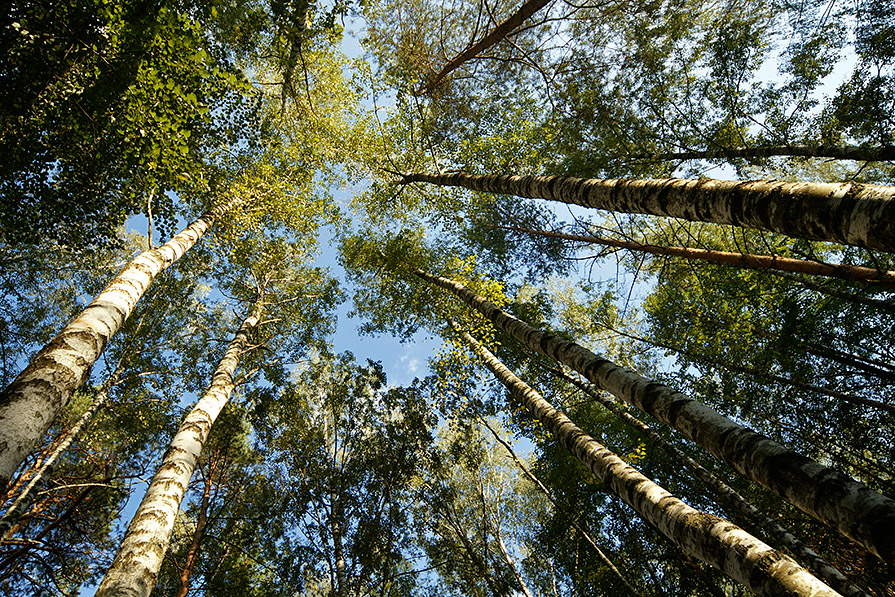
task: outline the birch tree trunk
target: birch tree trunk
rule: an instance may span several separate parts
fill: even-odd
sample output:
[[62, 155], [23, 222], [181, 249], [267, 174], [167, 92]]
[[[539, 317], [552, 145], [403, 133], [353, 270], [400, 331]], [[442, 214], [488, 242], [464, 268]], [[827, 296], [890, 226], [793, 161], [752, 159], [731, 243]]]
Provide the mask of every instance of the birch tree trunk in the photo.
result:
[[173, 264], [198, 241], [215, 220], [236, 204], [235, 200], [209, 211], [160, 247], [143, 252], [126, 265], [111, 282], [85, 309], [39, 352], [22, 372], [0, 395], [0, 487], [6, 487], [11, 477], [27, 455], [41, 439], [58, 413], [69, 401], [73, 392], [85, 382], [92, 366], [110, 339], [121, 327], [156, 275]]
[[895, 287], [895, 272], [859, 266], [833, 264], [776, 256], [703, 249], [699, 248], [656, 245], [599, 237], [576, 235], [510, 226], [499, 226], [504, 229], [535, 235], [638, 251], [654, 254], [692, 259], [757, 270], [777, 270], [868, 283], [876, 283]]
[[112, 564], [96, 593], [96, 597], [148, 597], [155, 585], [158, 573], [169, 544], [176, 516], [203, 447], [214, 421], [228, 401], [235, 387], [234, 373], [252, 331], [259, 322], [264, 304], [262, 294], [257, 301], [250, 316], [244, 320], [213, 375], [211, 383], [203, 396], [187, 415], [176, 433], [135, 514]]
[[619, 407], [606, 397], [591, 387], [559, 370], [548, 369], [598, 402], [626, 424], [650, 439], [661, 449], [680, 465], [690, 468], [695, 476], [717, 495], [725, 499], [756, 527], [767, 533], [775, 540], [787, 548], [803, 563], [808, 565], [825, 582], [847, 597], [868, 597], [864, 591], [852, 583], [837, 569], [808, 547], [798, 538], [772, 518], [760, 510], [731, 487], [696, 461], [685, 454], [646, 424]]
[[572, 342], [547, 331], [537, 329], [505, 313], [489, 301], [456, 282], [415, 268], [414, 275], [452, 293], [482, 314], [496, 326], [535, 352], [552, 358], [579, 372], [592, 383], [676, 429], [689, 439], [726, 462], [740, 473], [764, 486], [804, 511], [835, 528], [887, 562], [892, 562], [895, 557], [895, 502], [841, 473], [785, 448], [776, 442], [719, 414], [707, 406], [664, 385], [638, 375]]
[[554, 408], [539, 394], [519, 379], [482, 345], [465, 331], [460, 335], [498, 380], [583, 464], [605, 483], [608, 489], [634, 509], [641, 517], [689, 554], [711, 565], [760, 595], [809, 595], [815, 597], [839, 595], [795, 562], [724, 519], [695, 510], [644, 476], [580, 429], [564, 414]]
[[586, 179], [552, 176], [471, 175], [459, 172], [440, 174], [405, 174], [402, 183], [423, 182], [444, 186], [462, 187], [477, 191], [544, 199], [610, 211], [674, 217], [686, 220], [726, 224], [780, 233], [794, 237], [842, 243], [895, 253], [895, 187], [846, 183], [821, 183], [770, 181], [725, 181], [709, 179], [644, 179]]

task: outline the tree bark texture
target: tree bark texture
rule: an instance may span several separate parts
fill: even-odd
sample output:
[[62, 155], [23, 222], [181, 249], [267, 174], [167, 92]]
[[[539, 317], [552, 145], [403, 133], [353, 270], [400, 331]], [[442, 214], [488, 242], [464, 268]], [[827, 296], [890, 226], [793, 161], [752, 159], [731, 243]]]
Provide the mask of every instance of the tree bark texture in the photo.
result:
[[759, 483], [799, 508], [835, 528], [887, 562], [895, 560], [895, 501], [872, 490], [844, 474], [785, 448], [776, 442], [719, 414], [707, 406], [669, 387], [636, 374], [574, 343], [548, 331], [539, 330], [504, 312], [489, 301], [467, 289], [460, 283], [416, 269], [414, 273], [422, 279], [452, 293], [486, 317], [497, 327], [537, 353], [550, 357], [578, 372], [591, 382], [670, 426], [747, 477]]
[[508, 230], [578, 242], [595, 244], [654, 254], [692, 259], [757, 270], [766, 270], [770, 269], [868, 283], [875, 283], [895, 287], [895, 271], [887, 271], [859, 266], [833, 264], [769, 255], [730, 252], [689, 247], [666, 246], [649, 244], [599, 237], [576, 235], [510, 226], [501, 226]]
[[74, 391], [86, 381], [92, 366], [112, 336], [120, 329], [156, 275], [177, 261], [234, 202], [230, 202], [208, 212], [160, 247], [143, 252], [126, 265], [103, 291], [70, 323], [40, 351], [22, 372], [0, 395], [0, 487], [4, 487], [28, 453], [41, 439], [58, 413], [69, 401]]
[[234, 374], [252, 330], [258, 325], [264, 304], [260, 297], [251, 314], [242, 324], [212, 376], [212, 381], [206, 392], [187, 415], [176, 433], [135, 514], [112, 564], [96, 593], [96, 597], [148, 597], [155, 585], [158, 573], [169, 544], [176, 516], [203, 447], [214, 421], [228, 401], [235, 387]]
[[618, 212], [648, 214], [764, 230], [802, 238], [848, 244], [895, 253], [895, 187], [846, 183], [821, 183], [770, 181], [725, 181], [709, 179], [587, 179], [551, 176], [472, 175], [459, 172], [440, 174], [404, 174], [403, 183], [423, 182], [444, 186], [462, 187], [477, 191], [543, 199]]
[[846, 597], [867, 597], [866, 593], [850, 581], [837, 569], [804, 544], [801, 540], [764, 512], [759, 509], [715, 475], [692, 458], [685, 454], [646, 424], [619, 407], [604, 395], [588, 385], [561, 371], [550, 369], [560, 377], [600, 403], [628, 426], [646, 436], [675, 461], [680, 464], [691, 469], [696, 477], [713, 492], [727, 501], [756, 527], [767, 533], [776, 541], [784, 546], [799, 559], [800, 563], [806, 564], [825, 582]]
[[792, 560], [725, 520], [692, 508], [640, 473], [580, 429], [563, 413], [555, 409], [539, 394], [519, 379], [491, 353], [465, 331], [460, 335], [505, 387], [583, 464], [605, 483], [608, 489], [628, 504], [642, 517], [687, 553], [711, 565], [760, 595], [783, 595], [828, 596], [839, 595]]

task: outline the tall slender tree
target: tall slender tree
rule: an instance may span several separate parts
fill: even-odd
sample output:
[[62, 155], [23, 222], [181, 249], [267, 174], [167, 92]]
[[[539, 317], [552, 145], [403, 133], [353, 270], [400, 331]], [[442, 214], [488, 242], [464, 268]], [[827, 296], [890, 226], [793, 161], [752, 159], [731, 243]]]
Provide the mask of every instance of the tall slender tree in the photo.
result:
[[769, 181], [725, 181], [708, 179], [610, 180], [530, 176], [486, 175], [480, 176], [454, 172], [442, 174], [415, 173], [403, 175], [402, 183], [424, 182], [444, 186], [457, 186], [477, 191], [545, 199], [592, 208], [627, 213], [649, 214], [766, 230], [803, 238], [843, 243], [886, 251], [895, 251], [895, 227], [889, 223], [895, 221], [894, 187], [868, 185]]
[[642, 475], [586, 434], [562, 413], [554, 408], [537, 393], [514, 375], [491, 353], [467, 332], [459, 330], [464, 340], [516, 399], [523, 403], [563, 444], [615, 493], [670, 539], [696, 557], [711, 564], [758, 593], [773, 595], [789, 592], [808, 595], [839, 595], [788, 558], [728, 522], [694, 510]]
[[211, 384], [204, 395], [187, 415], [171, 442], [168, 450], [129, 526], [123, 542], [114, 561], [97, 591], [97, 595], [149, 595], [155, 586], [156, 578], [166, 552], [177, 513], [202, 449], [215, 420], [228, 401], [236, 385], [236, 369], [243, 352], [247, 350], [253, 330], [259, 325], [264, 306], [265, 297], [263, 284], [258, 290], [258, 297], [249, 314], [243, 321], [214, 373]]
[[85, 382], [90, 370], [110, 339], [122, 326], [156, 275], [175, 262], [196, 243], [215, 221], [245, 198], [240, 196], [212, 209], [160, 247], [143, 252], [125, 266], [106, 288], [38, 354], [0, 396], [0, 485], [5, 486], [26, 455], [39, 441], [57, 414], [68, 402], [73, 392]]
[[486, 299], [470, 291], [458, 282], [415, 269], [416, 276], [455, 295], [482, 314], [497, 327], [535, 352], [554, 358], [584, 375], [587, 379], [678, 430], [704, 448], [725, 461], [737, 471], [758, 482], [800, 508], [837, 529], [887, 562], [895, 553], [895, 548], [887, 532], [879, 532], [895, 523], [895, 501], [871, 490], [843, 474], [796, 453], [714, 411], [701, 403], [657, 382], [651, 381], [598, 356], [577, 344], [544, 330], [539, 330], [504, 312]]

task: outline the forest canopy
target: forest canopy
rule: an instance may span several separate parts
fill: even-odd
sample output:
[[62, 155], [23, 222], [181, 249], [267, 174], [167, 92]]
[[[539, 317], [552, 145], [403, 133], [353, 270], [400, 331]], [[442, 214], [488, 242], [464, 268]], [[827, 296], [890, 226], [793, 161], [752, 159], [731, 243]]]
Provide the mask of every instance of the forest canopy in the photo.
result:
[[892, 595], [895, 581], [895, 185], [895, 0], [818, 1], [572, 0], [273, 0], [13, 2], [0, 31], [0, 416], [0, 595], [492, 596], [630, 595]]

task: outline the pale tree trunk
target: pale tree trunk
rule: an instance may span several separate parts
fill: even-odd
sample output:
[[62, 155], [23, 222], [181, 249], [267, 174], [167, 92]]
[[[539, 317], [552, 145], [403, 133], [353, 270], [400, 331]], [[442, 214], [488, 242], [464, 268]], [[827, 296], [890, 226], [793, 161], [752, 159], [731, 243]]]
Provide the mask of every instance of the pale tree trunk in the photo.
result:
[[841, 265], [776, 256], [711, 250], [698, 248], [656, 245], [599, 237], [576, 235], [510, 226], [498, 226], [503, 229], [535, 235], [638, 251], [647, 252], [651, 254], [678, 257], [698, 260], [756, 270], [777, 270], [803, 274], [836, 278], [852, 281], [881, 284], [889, 286], [895, 285], [895, 271], [885, 271], [861, 266]]
[[719, 414], [707, 406], [664, 385], [636, 374], [570, 341], [550, 332], [534, 328], [501, 310], [489, 301], [467, 289], [460, 283], [416, 269], [414, 275], [452, 293], [482, 314], [496, 326], [535, 352], [552, 358], [580, 373], [591, 382], [679, 431], [686, 437], [727, 463], [740, 473], [761, 484], [804, 511], [835, 528], [887, 562], [891, 562], [895, 556], [895, 502], [841, 473], [785, 448], [776, 442]]
[[133, 517], [113, 562], [96, 593], [96, 597], [148, 597], [155, 585], [157, 576], [169, 543], [177, 513], [202, 449], [215, 420], [228, 401], [235, 387], [234, 374], [239, 361], [249, 341], [250, 334], [259, 322], [263, 308], [263, 292], [259, 297], [249, 317], [244, 320], [213, 375], [211, 383], [203, 396], [187, 415], [175, 435], [136, 512]]
[[143, 252], [126, 265], [103, 291], [85, 309], [39, 352], [24, 370], [0, 395], [0, 487], [6, 487], [11, 477], [27, 455], [39, 442], [60, 410], [68, 403], [74, 391], [86, 381], [93, 364], [102, 352], [110, 338], [119, 330], [156, 275], [174, 263], [197, 242], [213, 222], [236, 203], [232, 201], [206, 213], [162, 246]]
[[459, 172], [440, 174], [404, 174], [402, 183], [423, 182], [444, 186], [462, 187], [477, 191], [544, 199], [614, 212], [648, 214], [743, 227], [780, 233], [795, 237], [848, 244], [895, 253], [895, 188], [855, 183], [822, 183], [767, 181], [725, 181], [709, 179], [587, 179], [551, 176], [472, 175]]
[[199, 548], [204, 537], [214, 480], [214, 476], [218, 458], [213, 458], [209, 464], [208, 474], [205, 480], [201, 500], [199, 506], [196, 525], [179, 580], [178, 588], [176, 593], [176, 597], [187, 597], [190, 587], [190, 581], [195, 564], [198, 560]]
[[558, 503], [550, 491], [529, 469], [516, 454], [509, 442], [505, 441], [483, 418], [483, 423], [495, 438], [507, 451], [517, 466], [531, 482], [535, 484], [556, 509], [564, 516], [569, 523], [584, 539], [596, 553], [601, 560], [616, 576], [630, 595], [636, 596], [640, 594], [621, 573], [620, 571], [598, 546], [588, 531], [581, 526], [570, 512]]
[[474, 58], [479, 54], [504, 38], [531, 16], [548, 4], [553, 0], [526, 0], [519, 9], [498, 25], [480, 41], [466, 49], [451, 60], [437, 73], [432, 77], [421, 91], [423, 95], [430, 93], [441, 81], [446, 76], [466, 62]]
[[645, 520], [687, 553], [711, 565], [759, 595], [809, 595], [813, 597], [839, 595], [793, 561], [724, 519], [693, 509], [641, 474], [580, 429], [565, 415], [551, 406], [543, 397], [519, 379], [480, 343], [464, 331], [460, 335], [487, 367], [518, 401], [522, 404], [583, 464], [606, 485], [607, 489], [627, 503]]
[[696, 477], [717, 495], [725, 499], [754, 525], [765, 532], [795, 555], [801, 563], [806, 564], [828, 584], [847, 597], [866, 597], [866, 593], [861, 589], [850, 582], [839, 570], [832, 566], [785, 528], [751, 503], [711, 472], [662, 437], [658, 432], [620, 408], [598, 391], [560, 370], [548, 369], [596, 400], [627, 425], [646, 436], [674, 460], [680, 464], [691, 469]]
[[344, 557], [343, 540], [344, 518], [340, 502], [338, 496], [334, 496], [333, 501], [331, 505], [330, 524], [333, 541], [337, 587], [336, 593], [338, 597], [348, 597], [348, 583], [346, 566], [346, 562]]
[[107, 400], [107, 387], [100, 390], [91, 405], [81, 416], [68, 432], [64, 440], [60, 443], [40, 466], [31, 480], [25, 487], [0, 519], [0, 532], [2, 536], [0, 543], [6, 542], [13, 534], [21, 516], [27, 511], [37, 493], [51, 476], [59, 457], [65, 452]]
[[629, 156], [629, 159], [662, 160], [683, 160], [739, 158], [755, 158], [781, 156], [794, 157], [830, 158], [840, 160], [869, 161], [895, 161], [895, 146], [870, 147], [852, 146], [834, 146], [830, 145], [806, 146], [778, 145], [780, 146], [762, 146], [747, 148], [725, 148], [710, 150], [673, 152], [658, 154], [648, 154]]

